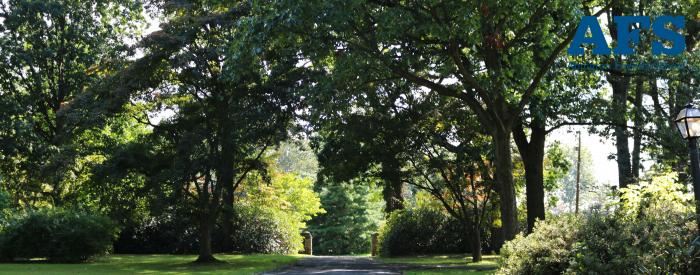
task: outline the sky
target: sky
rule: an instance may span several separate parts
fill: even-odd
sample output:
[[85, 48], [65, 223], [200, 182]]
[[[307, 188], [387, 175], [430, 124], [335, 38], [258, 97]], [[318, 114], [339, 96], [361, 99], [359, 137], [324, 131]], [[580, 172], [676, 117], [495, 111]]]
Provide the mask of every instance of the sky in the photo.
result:
[[[571, 127], [562, 127], [552, 132], [547, 138], [547, 145], [559, 140], [561, 144], [572, 148], [578, 146], [577, 131], [581, 130], [582, 136], [581, 138], [582, 148], [588, 149], [591, 154], [594, 174], [597, 181], [602, 184], [611, 185], [618, 185], [618, 179], [617, 162], [613, 159], [607, 158], [611, 155], [614, 155], [616, 150], [612, 137], [608, 138], [604, 138], [597, 134], [590, 134], [585, 126], [573, 126]], [[630, 145], [632, 144], [630, 139]]]

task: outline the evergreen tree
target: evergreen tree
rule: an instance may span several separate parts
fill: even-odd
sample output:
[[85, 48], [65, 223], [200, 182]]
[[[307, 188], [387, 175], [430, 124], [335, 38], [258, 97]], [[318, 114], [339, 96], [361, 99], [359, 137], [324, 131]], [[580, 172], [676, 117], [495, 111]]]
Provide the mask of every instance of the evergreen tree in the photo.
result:
[[382, 215], [382, 204], [381, 191], [377, 189], [375, 185], [356, 181], [335, 184], [330, 184], [321, 188], [321, 203], [326, 213], [315, 217], [310, 223], [309, 230], [313, 236], [315, 254], [358, 254], [370, 252], [370, 235], [378, 230], [378, 223]]

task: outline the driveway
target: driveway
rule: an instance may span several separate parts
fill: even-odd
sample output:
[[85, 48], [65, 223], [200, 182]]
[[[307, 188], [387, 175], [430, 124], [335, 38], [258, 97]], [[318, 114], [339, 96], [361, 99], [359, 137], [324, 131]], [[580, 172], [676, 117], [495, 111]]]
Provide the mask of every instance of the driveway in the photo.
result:
[[389, 266], [381, 264], [370, 257], [352, 256], [309, 256], [301, 259], [295, 264], [276, 271], [269, 272], [262, 274], [271, 275], [291, 275], [314, 274], [352, 275], [359, 274], [402, 274], [397, 270], [392, 270]]

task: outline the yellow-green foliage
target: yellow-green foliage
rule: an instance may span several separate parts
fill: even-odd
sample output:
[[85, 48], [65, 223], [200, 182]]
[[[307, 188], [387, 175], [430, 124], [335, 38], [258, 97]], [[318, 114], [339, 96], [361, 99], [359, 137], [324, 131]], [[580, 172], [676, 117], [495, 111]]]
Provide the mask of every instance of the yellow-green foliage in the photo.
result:
[[[274, 238], [269, 235], [277, 235], [278, 244], [270, 244], [278, 247], [274, 249], [263, 249], [259, 252], [293, 253], [301, 250], [303, 238], [300, 234], [306, 226], [306, 222], [316, 215], [325, 212], [321, 207], [320, 199], [313, 189], [313, 181], [309, 178], [303, 178], [294, 173], [272, 171], [270, 183], [262, 183], [258, 181], [249, 181], [242, 189], [245, 194], [236, 204], [239, 211], [251, 210], [250, 216], [256, 216], [251, 222], [270, 223], [264, 224], [266, 228], [260, 227], [260, 230], [269, 231], [273, 228], [276, 233], [258, 234], [261, 240], [255, 240], [254, 233], [243, 237], [253, 238], [253, 245], [262, 245], [264, 238]], [[255, 224], [248, 224], [246, 228], [253, 228]]]
[[629, 187], [621, 189], [622, 197], [621, 210], [625, 216], [634, 217], [645, 212], [668, 211], [683, 213], [692, 211], [692, 195], [683, 184], [677, 182], [678, 175], [674, 172], [652, 176], [650, 180], [642, 181], [638, 184], [630, 185]]

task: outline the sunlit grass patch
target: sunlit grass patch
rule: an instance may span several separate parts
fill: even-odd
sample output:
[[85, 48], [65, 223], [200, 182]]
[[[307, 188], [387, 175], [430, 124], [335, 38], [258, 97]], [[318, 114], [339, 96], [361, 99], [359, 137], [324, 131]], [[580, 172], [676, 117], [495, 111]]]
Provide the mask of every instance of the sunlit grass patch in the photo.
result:
[[470, 275], [493, 274], [498, 267], [498, 260], [500, 256], [496, 255], [484, 255], [481, 262], [472, 263], [470, 254], [454, 254], [452, 255], [425, 255], [415, 256], [393, 257], [384, 257], [378, 258], [381, 262], [389, 264], [403, 264], [426, 265], [440, 265], [447, 266], [464, 265], [465, 269], [459, 269], [454, 267], [419, 270], [408, 270], [403, 274], [418, 275], [443, 274], [461, 274]]
[[21, 263], [8, 263], [0, 264], [0, 274], [136, 274], [188, 274], [192, 273], [203, 274], [233, 274], [237, 275], [256, 274], [264, 271], [273, 270], [293, 263], [303, 256], [299, 255], [237, 255], [219, 254], [215, 257], [223, 262], [212, 264], [196, 264], [192, 262], [198, 257], [194, 255], [112, 255], [99, 258], [91, 262], [78, 264], [59, 264], [35, 262]]

